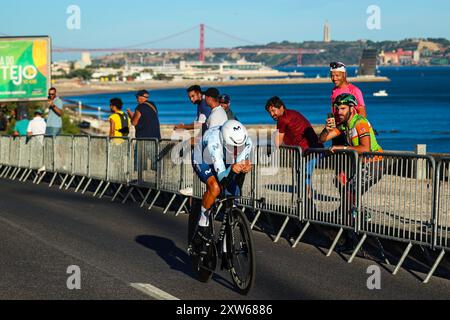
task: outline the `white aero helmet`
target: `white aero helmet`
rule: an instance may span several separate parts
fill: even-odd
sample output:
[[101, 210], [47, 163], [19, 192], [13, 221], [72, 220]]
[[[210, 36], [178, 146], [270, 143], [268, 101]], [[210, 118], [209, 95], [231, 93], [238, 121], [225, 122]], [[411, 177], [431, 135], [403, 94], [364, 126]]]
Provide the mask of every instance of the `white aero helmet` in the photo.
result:
[[230, 120], [225, 122], [221, 129], [221, 133], [224, 143], [228, 146], [240, 147], [244, 146], [247, 141], [248, 137], [248, 133], [246, 128], [241, 122], [234, 120]]

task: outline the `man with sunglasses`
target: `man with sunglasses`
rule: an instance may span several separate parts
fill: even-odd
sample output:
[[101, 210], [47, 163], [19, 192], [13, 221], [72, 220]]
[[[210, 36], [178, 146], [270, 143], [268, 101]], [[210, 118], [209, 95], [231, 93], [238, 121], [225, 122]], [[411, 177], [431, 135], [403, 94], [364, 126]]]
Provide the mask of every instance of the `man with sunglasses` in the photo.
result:
[[47, 125], [45, 134], [51, 136], [55, 136], [61, 133], [62, 126], [62, 122], [61, 118], [62, 114], [63, 104], [62, 100], [57, 96], [57, 89], [53, 87], [49, 89], [48, 96], [48, 103], [49, 109], [47, 121]]

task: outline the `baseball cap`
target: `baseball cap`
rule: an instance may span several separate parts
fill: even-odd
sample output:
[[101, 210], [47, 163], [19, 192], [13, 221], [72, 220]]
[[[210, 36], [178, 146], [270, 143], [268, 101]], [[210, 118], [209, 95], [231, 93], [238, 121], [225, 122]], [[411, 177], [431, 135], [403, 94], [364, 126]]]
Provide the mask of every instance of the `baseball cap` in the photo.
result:
[[39, 108], [35, 110], [34, 113], [38, 113], [42, 115], [43, 113], [44, 115], [44, 111], [41, 109]]
[[335, 71], [346, 72], [346, 65], [344, 63], [340, 62], [331, 62], [330, 65], [330, 71]]
[[217, 99], [220, 97], [220, 93], [218, 89], [214, 88], [211, 88], [207, 89], [204, 93], [205, 96], [210, 97]]
[[146, 90], [141, 90], [136, 93], [136, 97], [140, 97], [145, 95], [149, 95], [149, 92]]
[[231, 99], [229, 95], [225, 94], [223, 95], [221, 95], [220, 98], [220, 102], [223, 103], [228, 103], [226, 104], [230, 103]]

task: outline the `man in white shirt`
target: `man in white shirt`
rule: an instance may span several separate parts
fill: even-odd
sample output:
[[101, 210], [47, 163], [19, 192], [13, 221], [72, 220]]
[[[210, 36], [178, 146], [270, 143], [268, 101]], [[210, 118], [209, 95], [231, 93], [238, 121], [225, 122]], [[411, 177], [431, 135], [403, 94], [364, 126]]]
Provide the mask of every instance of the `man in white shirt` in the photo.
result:
[[42, 117], [43, 112], [41, 109], [37, 109], [35, 112], [33, 120], [31, 120], [28, 126], [27, 133], [28, 136], [30, 136], [45, 135], [46, 131], [46, 126], [47, 126], [45, 121]]
[[220, 92], [215, 88], [209, 88], [205, 93], [205, 100], [208, 105], [212, 110], [210, 115], [207, 121], [208, 130], [215, 127], [221, 127], [224, 123], [228, 121], [228, 117], [226, 112], [220, 104]]

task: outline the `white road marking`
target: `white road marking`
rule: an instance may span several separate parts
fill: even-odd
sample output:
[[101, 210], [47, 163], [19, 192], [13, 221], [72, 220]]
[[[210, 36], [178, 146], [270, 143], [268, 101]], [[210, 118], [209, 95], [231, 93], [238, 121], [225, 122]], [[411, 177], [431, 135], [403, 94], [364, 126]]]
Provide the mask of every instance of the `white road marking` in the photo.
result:
[[150, 296], [158, 300], [181, 300], [160, 289], [150, 284], [134, 283], [129, 284], [134, 288], [140, 291], [145, 294]]

